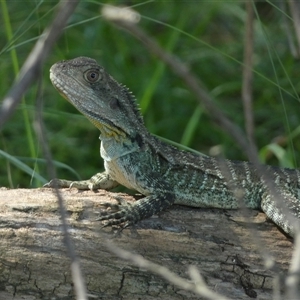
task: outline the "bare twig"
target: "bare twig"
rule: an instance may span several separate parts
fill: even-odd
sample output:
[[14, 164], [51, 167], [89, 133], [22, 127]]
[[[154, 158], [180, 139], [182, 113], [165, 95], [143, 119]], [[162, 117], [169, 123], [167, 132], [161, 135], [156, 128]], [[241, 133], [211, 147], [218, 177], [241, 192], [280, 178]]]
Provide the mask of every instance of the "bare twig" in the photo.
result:
[[[243, 71], [242, 94], [242, 98], [244, 110], [245, 122], [245, 126], [248, 140], [251, 147], [255, 152], [254, 155], [258, 157], [257, 149], [254, 137], [254, 127], [253, 104], [252, 90], [253, 76], [253, 57], [254, 35], [254, 14], [253, 5], [252, 1], [246, 1], [245, 4], [247, 14], [246, 25], [246, 30], [244, 44], [244, 54]], [[265, 266], [269, 269], [277, 269], [277, 267], [272, 256], [265, 248], [263, 243], [255, 233], [253, 226], [249, 226], [252, 234], [253, 240], [257, 244], [259, 248], [265, 263]], [[242, 201], [242, 197], [238, 197], [244, 216], [247, 220], [247, 209], [244, 202]], [[233, 191], [238, 190], [238, 186], [232, 189]], [[249, 224], [253, 224], [250, 221]]]
[[297, 52], [299, 55], [300, 51], [300, 3], [297, 1], [293, 0], [289, 0], [288, 2], [289, 4], [291, 13], [293, 20], [296, 36], [298, 43], [298, 50]]
[[[64, 241], [67, 251], [69, 257], [71, 261], [71, 270], [72, 278], [74, 285], [74, 290], [78, 300], [88, 300], [87, 296], [85, 282], [84, 278], [82, 274], [79, 261], [76, 255], [74, 246], [70, 237], [68, 230], [68, 226], [66, 218], [66, 211], [64, 205], [64, 201], [59, 189], [55, 186], [55, 191], [58, 202], [62, 223], [63, 232], [64, 236]], [[46, 137], [46, 132], [44, 128], [42, 117], [41, 84], [39, 84], [38, 95], [38, 100], [37, 119], [34, 125], [39, 140], [42, 146], [45, 157], [47, 161], [48, 173], [51, 178], [56, 178], [56, 173], [51, 154]]]
[[291, 28], [290, 20], [287, 16], [286, 9], [286, 2], [282, 1], [278, 1], [278, 6], [281, 8], [279, 9], [285, 13], [282, 13], [281, 16], [283, 27], [284, 31], [285, 30], [289, 47], [292, 55], [293, 55], [294, 58], [298, 59], [300, 55], [300, 48], [298, 49], [295, 44], [291, 30], [290, 26]]
[[187, 291], [190, 291], [196, 294], [211, 300], [216, 300], [214, 299], [223, 300], [228, 300], [230, 299], [209, 289], [195, 267], [190, 267], [189, 271], [192, 281], [182, 278], [176, 274], [172, 272], [167, 268], [144, 259], [141, 255], [135, 254], [117, 247], [117, 246], [108, 241], [107, 242], [107, 246], [109, 250], [117, 256], [123, 259], [131, 261], [132, 263], [141, 268], [143, 268], [163, 278], [167, 281]]
[[257, 152], [255, 143], [254, 138], [254, 124], [252, 98], [252, 90], [253, 74], [252, 70], [253, 58], [253, 22], [254, 18], [253, 5], [251, 1], [246, 1], [245, 5], [246, 5], [247, 16], [246, 25], [246, 31], [244, 47], [244, 57], [243, 72], [242, 95], [242, 99], [244, 108], [245, 124], [246, 131], [249, 143], [251, 144], [253, 149]]
[[295, 248], [293, 252], [293, 256], [291, 262], [289, 270], [289, 272], [286, 279], [287, 297], [290, 300], [299, 299], [299, 295], [300, 271], [300, 231], [298, 231], [295, 237]]
[[64, 28], [69, 18], [75, 9], [79, 1], [80, 0], [65, 1], [61, 0], [60, 4], [60, 8], [55, 18], [50, 26], [46, 29], [37, 42], [25, 62], [16, 81], [4, 99], [0, 111], [0, 129], [11, 115], [20, 101], [23, 95], [33, 81], [38, 78], [39, 71], [45, 59], [48, 55], [52, 47], [57, 40]]
[[111, 10], [109, 16], [107, 13], [106, 7], [104, 7], [102, 13], [105, 18], [122, 29], [125, 29], [143, 43], [148, 51], [156, 56], [169, 66], [176, 75], [181, 78], [195, 95], [200, 104], [203, 104], [208, 112], [213, 118], [216, 123], [231, 136], [236, 140], [245, 153], [249, 154], [249, 146], [248, 142], [240, 128], [230, 121], [214, 103], [214, 101], [204, 87], [203, 83], [189, 70], [185, 64], [181, 62], [178, 58], [162, 49], [157, 42], [146, 34], [141, 28], [136, 25], [136, 22], [129, 21], [127, 17], [123, 18], [119, 12], [120, 8], [115, 7], [117, 14], [113, 15]]

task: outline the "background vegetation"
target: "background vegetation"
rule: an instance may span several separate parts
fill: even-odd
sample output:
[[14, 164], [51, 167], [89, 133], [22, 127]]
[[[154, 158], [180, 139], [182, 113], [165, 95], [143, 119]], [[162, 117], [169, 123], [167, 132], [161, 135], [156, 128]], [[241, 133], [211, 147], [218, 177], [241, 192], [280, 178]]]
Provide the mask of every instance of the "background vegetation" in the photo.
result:
[[[241, 94], [246, 11], [244, 1], [82, 1], [69, 23], [68, 27], [45, 64], [40, 82], [33, 86], [25, 96], [22, 104], [0, 132], [0, 186], [13, 187], [30, 187], [41, 186], [43, 181], [37, 180], [12, 163], [13, 158], [20, 160], [44, 178], [49, 180], [43, 158], [43, 154], [34, 130], [38, 100], [43, 102], [43, 116], [48, 138], [54, 159], [71, 167], [74, 172], [64, 167], [58, 167], [57, 171], [60, 178], [77, 179], [76, 172], [82, 178], [87, 178], [103, 169], [99, 151], [98, 130], [55, 91], [49, 80], [49, 67], [59, 60], [83, 56], [94, 57], [117, 80], [127, 85], [138, 98], [147, 128], [153, 133], [211, 155], [217, 152], [226, 158], [243, 160], [247, 158], [229, 135], [217, 126], [180, 79], [144, 48], [134, 37], [104, 21], [100, 13], [101, 6], [108, 3], [133, 6], [142, 16], [140, 26], [164, 48], [174, 54], [200, 78], [221, 109], [240, 127], [244, 128], [244, 115]], [[284, 3], [264, 1], [255, 4], [255, 12], [253, 106], [255, 121], [255, 140], [263, 162], [296, 167], [299, 162], [300, 145], [299, 138], [300, 110], [298, 94], [300, 90], [299, 75], [299, 55], [292, 51], [291, 44], [298, 48], [290, 11]], [[0, 79], [0, 99], [6, 94], [18, 71], [37, 39], [54, 15], [57, 1], [3, 1], [0, 22]], [[42, 89], [42, 99], [36, 96], [40, 84]], [[288, 41], [289, 34], [292, 38], [292, 43]]]

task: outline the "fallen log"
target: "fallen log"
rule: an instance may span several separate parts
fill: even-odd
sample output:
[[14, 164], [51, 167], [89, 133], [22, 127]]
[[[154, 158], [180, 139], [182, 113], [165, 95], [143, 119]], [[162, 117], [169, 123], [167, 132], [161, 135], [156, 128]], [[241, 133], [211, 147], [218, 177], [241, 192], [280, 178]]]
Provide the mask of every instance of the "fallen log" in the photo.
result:
[[[115, 193], [105, 192], [79, 191], [75, 189], [62, 189], [61, 193], [64, 199], [69, 225], [69, 232], [81, 265], [90, 299], [200, 299], [196, 295], [172, 285], [168, 282], [113, 255], [107, 247], [107, 240], [112, 241], [114, 245], [140, 255], [149, 260], [165, 267], [184, 278], [189, 279], [187, 271], [189, 265], [195, 265], [201, 273], [209, 288], [232, 299], [272, 299], [274, 287], [279, 290], [283, 287], [273, 281], [286, 275], [293, 248], [292, 240], [287, 237], [272, 223], [268, 221], [263, 213], [246, 210], [229, 211], [214, 209], [201, 209], [179, 206], [174, 206], [159, 215], [143, 221], [132, 228], [126, 228], [121, 231], [117, 228], [104, 228], [96, 219], [103, 202], [114, 201]], [[54, 190], [44, 188], [34, 189], [12, 189], [0, 188], [0, 299], [75, 299], [70, 270], [70, 263], [64, 243], [60, 215]], [[134, 197], [121, 194], [127, 201], [134, 201]]]

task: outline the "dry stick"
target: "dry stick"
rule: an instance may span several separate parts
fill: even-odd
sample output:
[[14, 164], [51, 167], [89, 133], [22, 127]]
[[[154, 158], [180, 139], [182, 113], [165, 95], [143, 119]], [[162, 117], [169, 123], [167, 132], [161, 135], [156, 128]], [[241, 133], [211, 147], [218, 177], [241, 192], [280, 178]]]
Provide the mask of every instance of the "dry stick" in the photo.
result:
[[300, 3], [297, 1], [293, 0], [289, 0], [288, 2], [290, 7], [291, 14], [293, 19], [294, 26], [296, 34], [296, 36], [298, 43], [298, 56], [300, 52]]
[[[75, 249], [69, 234], [68, 230], [68, 226], [66, 218], [66, 211], [64, 205], [64, 201], [62, 196], [57, 186], [56, 185], [55, 190], [56, 196], [58, 200], [60, 215], [61, 215], [62, 225], [64, 237], [64, 241], [67, 251], [69, 257], [71, 261], [71, 268], [72, 280], [74, 284], [74, 288], [77, 300], [88, 300], [86, 289], [85, 281], [81, 271], [80, 264], [75, 252]], [[37, 100], [37, 117], [34, 126], [36, 132], [43, 149], [43, 152], [47, 162], [48, 173], [51, 178], [57, 178], [56, 173], [50, 149], [49, 148], [49, 144], [46, 138], [46, 132], [43, 121], [42, 116], [41, 85], [39, 80]]]
[[284, 31], [285, 31], [288, 43], [290, 50], [291, 53], [294, 58], [297, 59], [300, 57], [300, 49], [297, 49], [296, 45], [295, 45], [290, 27], [291, 27], [289, 18], [287, 16], [286, 7], [286, 3], [282, 1], [280, 1], [279, 0], [278, 5], [281, 11], [283, 11], [283, 13], [281, 15], [282, 22]]
[[247, 1], [245, 5], [246, 5], [247, 16], [246, 25], [246, 30], [244, 48], [244, 58], [243, 71], [242, 94], [242, 99], [244, 108], [245, 124], [246, 131], [249, 143], [251, 144], [253, 149], [255, 149], [257, 154], [256, 146], [254, 139], [254, 123], [252, 99], [252, 90], [253, 74], [252, 70], [253, 66], [253, 46], [254, 38], [253, 29], [254, 13], [252, 3], [251, 1]]
[[113, 23], [124, 29], [128, 30], [129, 32], [143, 43], [148, 51], [156, 55], [172, 69], [174, 73], [178, 75], [186, 84], [194, 94], [199, 102], [199, 103], [203, 104], [209, 113], [213, 118], [217, 124], [225, 130], [236, 140], [245, 153], [250, 153], [249, 149], [249, 145], [243, 133], [238, 126], [237, 126], [226, 117], [218, 107], [214, 104], [212, 99], [206, 90], [200, 80], [195, 77], [190, 70], [173, 55], [164, 51], [159, 45], [142, 30], [136, 25], [131, 23], [118, 20], [114, 20]]
[[69, 18], [75, 9], [79, 1], [77, 0], [67, 1], [61, 0], [60, 4], [60, 8], [50, 27], [48, 27], [40, 37], [22, 67], [15, 83], [4, 98], [0, 111], [0, 129], [12, 114], [21, 100], [22, 96], [29, 87], [32, 82], [37, 79], [39, 72], [44, 61], [63, 30]]
[[287, 299], [293, 300], [296, 299], [300, 299], [299, 291], [300, 273], [300, 233], [299, 230], [295, 238], [295, 249], [293, 252], [293, 254], [290, 266], [288, 275], [286, 279], [287, 297]]
[[[292, 300], [295, 299], [299, 299], [300, 297], [299, 282], [300, 284], [300, 232], [299, 229], [295, 237], [295, 248], [293, 252], [293, 256], [291, 262], [288, 275], [286, 279], [287, 294], [287, 298]], [[296, 36], [298, 42], [298, 46], [297, 57], [299, 57], [300, 51], [300, 4], [296, 1], [290, 0], [288, 1], [290, 8], [291, 14], [293, 18], [294, 28], [295, 28]]]
[[[245, 3], [246, 8], [247, 16], [245, 24], [246, 31], [245, 35], [244, 46], [244, 59], [243, 66], [242, 89], [242, 99], [244, 110], [245, 122], [245, 126], [248, 140], [256, 156], [258, 155], [255, 141], [254, 136], [254, 127], [253, 104], [252, 88], [253, 80], [253, 58], [254, 36], [254, 15], [253, 4], [250, 0]], [[273, 258], [264, 246], [262, 242], [256, 234], [255, 235], [254, 226], [250, 226], [250, 230], [252, 234], [253, 241], [255, 241], [264, 259], [265, 265], [268, 269], [272, 268], [278, 272], [278, 271]], [[240, 203], [243, 210], [244, 216], [248, 220], [247, 209], [245, 205], [242, 200], [242, 197], [239, 197]], [[274, 282], [277, 280], [277, 277], [274, 277]], [[236, 188], [231, 190], [238, 189], [238, 185]]]
[[200, 104], [203, 104], [216, 123], [219, 124], [222, 129], [228, 132], [228, 134], [234, 138], [243, 150], [250, 158], [253, 149], [249, 149], [249, 144], [243, 133], [238, 126], [231, 122], [213, 102], [213, 100], [200, 80], [188, 69], [184, 63], [181, 63], [177, 57], [167, 52], [162, 48], [161, 48], [157, 42], [136, 25], [140, 20], [140, 15], [133, 10], [127, 7], [123, 8], [109, 5], [105, 5], [102, 9], [102, 14], [105, 19], [116, 25], [120, 28], [126, 30], [144, 44], [147, 50], [155, 55], [171, 68], [174, 73], [178, 75], [186, 84], [194, 94]]
[[180, 277], [176, 274], [172, 272], [167, 268], [144, 259], [141, 255], [135, 254], [120, 248], [113, 244], [109, 240], [105, 243], [109, 250], [117, 256], [125, 260], [129, 260], [130, 261], [140, 268], [146, 269], [152, 273], [157, 275], [163, 278], [170, 283], [179, 287], [185, 290], [190, 291], [201, 296], [211, 300], [216, 300], [214, 299], [223, 300], [228, 300], [230, 299], [209, 289], [195, 267], [190, 267], [189, 271], [192, 281], [188, 281], [188, 280]]

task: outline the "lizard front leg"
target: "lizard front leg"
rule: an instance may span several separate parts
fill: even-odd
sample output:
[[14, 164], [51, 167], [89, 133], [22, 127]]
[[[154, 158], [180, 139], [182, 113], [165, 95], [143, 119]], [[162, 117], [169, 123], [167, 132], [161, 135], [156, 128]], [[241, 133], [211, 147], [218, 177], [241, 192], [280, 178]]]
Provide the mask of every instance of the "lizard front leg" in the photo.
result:
[[101, 221], [107, 221], [104, 226], [119, 225], [124, 224], [124, 227], [131, 225], [143, 219], [145, 219], [164, 210], [172, 205], [175, 201], [175, 195], [172, 193], [166, 193], [164, 194], [150, 195], [143, 198], [131, 204], [122, 199], [118, 197], [116, 199], [119, 203], [119, 205], [115, 205], [110, 203], [106, 203], [106, 206], [118, 210], [115, 212], [105, 212], [96, 220]]
[[89, 190], [103, 189], [107, 190], [111, 189], [115, 187], [119, 184], [110, 177], [106, 172], [101, 172], [103, 173], [98, 173], [93, 176], [89, 179], [87, 180], [77, 181], [73, 181], [62, 179], [53, 179], [49, 182], [44, 185], [44, 187], [52, 187], [63, 188], [70, 187], [70, 188], [74, 187], [81, 190], [86, 190], [91, 189]]

